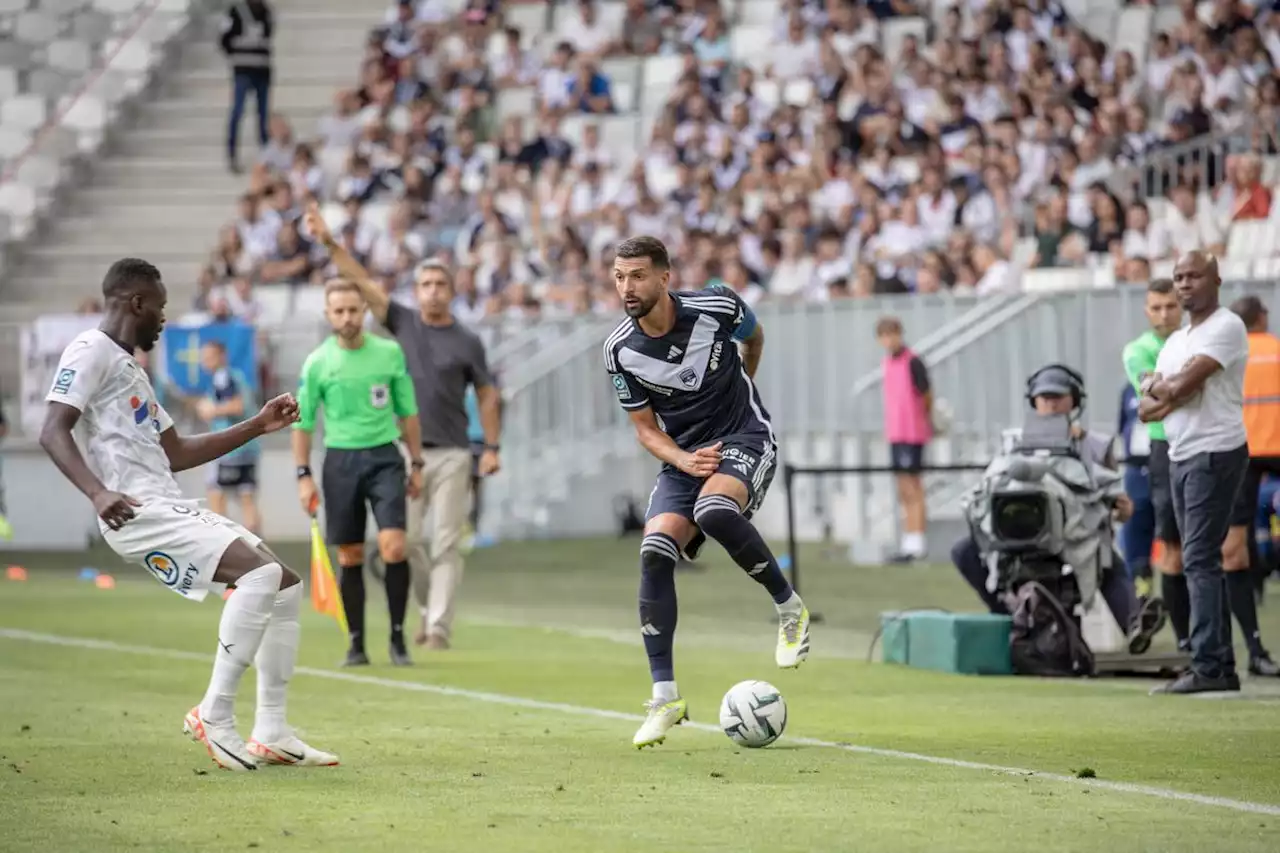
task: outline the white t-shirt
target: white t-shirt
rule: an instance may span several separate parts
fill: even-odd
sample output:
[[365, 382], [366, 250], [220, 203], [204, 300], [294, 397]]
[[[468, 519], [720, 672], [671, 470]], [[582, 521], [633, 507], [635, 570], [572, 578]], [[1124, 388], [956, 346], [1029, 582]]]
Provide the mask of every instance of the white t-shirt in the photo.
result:
[[1221, 307], [1196, 327], [1184, 326], [1170, 336], [1159, 354], [1156, 371], [1166, 378], [1178, 373], [1194, 355], [1202, 355], [1213, 359], [1224, 368], [1209, 377], [1195, 397], [1171, 413], [1163, 420], [1172, 461], [1185, 461], [1195, 454], [1230, 451], [1247, 443], [1243, 417], [1243, 386], [1248, 354], [1247, 331], [1241, 319], [1227, 307]]
[[170, 416], [156, 401], [156, 395], [145, 372], [131, 356], [105, 334], [97, 329], [81, 333], [63, 352], [47, 402], [69, 405], [82, 413], [75, 432], [78, 443], [86, 450], [87, 461], [107, 488], [143, 500], [150, 498], [185, 499], [172, 473], [170, 462], [160, 443], [160, 434], [174, 425]]

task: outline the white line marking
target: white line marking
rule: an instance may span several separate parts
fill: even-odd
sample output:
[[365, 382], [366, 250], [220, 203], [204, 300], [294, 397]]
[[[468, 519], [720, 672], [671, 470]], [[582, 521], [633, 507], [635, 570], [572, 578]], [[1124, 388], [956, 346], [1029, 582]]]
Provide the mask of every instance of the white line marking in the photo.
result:
[[[1189, 803], [1247, 813], [1280, 816], [1280, 806], [1186, 792], [1139, 784], [1077, 777], [1026, 769], [804, 737], [787, 737], [788, 742], [806, 746], [928, 764], [1046, 780], [1083, 787]], [[642, 715], [412, 681], [406, 681], [298, 666], [296, 673], [324, 679], [460, 698], [492, 704], [634, 723], [644, 721]], [[41, 644], [208, 663], [212, 656], [198, 653], [116, 643], [109, 641], [46, 634], [15, 629], [0, 628], [0, 638]], [[682, 727], [723, 735], [719, 726], [685, 722]]]

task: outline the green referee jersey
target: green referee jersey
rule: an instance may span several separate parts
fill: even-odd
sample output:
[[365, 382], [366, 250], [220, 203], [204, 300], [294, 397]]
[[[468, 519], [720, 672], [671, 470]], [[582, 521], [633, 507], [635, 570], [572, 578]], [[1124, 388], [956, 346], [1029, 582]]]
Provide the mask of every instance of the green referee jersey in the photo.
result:
[[307, 357], [302, 368], [297, 397], [300, 417], [294, 428], [310, 432], [315, 429], [317, 410], [323, 407], [325, 447], [331, 449], [366, 449], [394, 442], [400, 438], [398, 419], [418, 414], [412, 382], [407, 370], [405, 356], [399, 344], [387, 338], [366, 334], [361, 348], [347, 349], [339, 345], [337, 337], [331, 336]]
[[[1149, 330], [1136, 339], [1127, 344], [1123, 351], [1122, 358], [1127, 377], [1135, 389], [1140, 391], [1140, 385], [1144, 376], [1155, 371], [1159, 354], [1165, 343], [1165, 339], [1159, 337], [1153, 331]], [[1165, 428], [1161, 422], [1155, 422], [1146, 424], [1150, 440], [1166, 441]]]

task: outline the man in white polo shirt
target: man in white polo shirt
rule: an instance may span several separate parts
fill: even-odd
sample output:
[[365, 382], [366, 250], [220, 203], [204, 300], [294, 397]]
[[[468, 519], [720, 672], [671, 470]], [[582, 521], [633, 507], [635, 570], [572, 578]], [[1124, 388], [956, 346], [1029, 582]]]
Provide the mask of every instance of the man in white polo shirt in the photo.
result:
[[1248, 353], [1247, 331], [1241, 319], [1218, 301], [1221, 282], [1216, 257], [1201, 251], [1190, 251], [1178, 260], [1173, 276], [1175, 293], [1191, 321], [1169, 337], [1158, 357], [1155, 373], [1142, 380], [1139, 416], [1143, 422], [1163, 421], [1169, 446], [1173, 505], [1182, 537], [1184, 571], [1190, 595], [1192, 665], [1187, 672], [1152, 692], [1181, 694], [1240, 690], [1233, 649], [1221, 550], [1249, 458], [1243, 415], [1243, 385]]

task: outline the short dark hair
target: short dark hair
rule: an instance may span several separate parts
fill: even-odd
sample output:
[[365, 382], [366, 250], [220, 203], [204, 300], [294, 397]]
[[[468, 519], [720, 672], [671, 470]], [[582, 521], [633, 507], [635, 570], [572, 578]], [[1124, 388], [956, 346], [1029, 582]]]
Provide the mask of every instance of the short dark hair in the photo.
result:
[[1173, 293], [1173, 283], [1171, 279], [1167, 278], [1156, 278], [1149, 282], [1147, 289], [1148, 293], [1154, 293], [1163, 295], [1167, 295]]
[[650, 236], [637, 236], [621, 241], [615, 251], [615, 258], [626, 259], [635, 259], [648, 258], [656, 269], [670, 269], [670, 261], [667, 249], [662, 241]]
[[102, 295], [108, 300], [128, 298], [144, 287], [156, 287], [161, 281], [161, 274], [153, 264], [138, 258], [122, 258], [111, 265], [102, 281]]
[[896, 317], [891, 316], [887, 316], [879, 319], [876, 324], [875, 333], [877, 337], [888, 334], [901, 334], [903, 330], [902, 322]]
[[1262, 317], [1268, 313], [1265, 305], [1257, 295], [1246, 295], [1234, 301], [1229, 308], [1238, 315], [1248, 329], [1252, 329]]
[[224, 354], [227, 352], [227, 347], [223, 341], [216, 339], [207, 339], [203, 344], [204, 347], [208, 347]]

